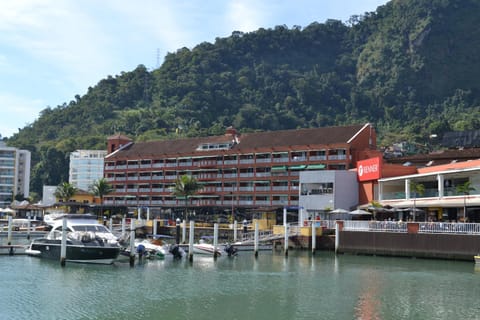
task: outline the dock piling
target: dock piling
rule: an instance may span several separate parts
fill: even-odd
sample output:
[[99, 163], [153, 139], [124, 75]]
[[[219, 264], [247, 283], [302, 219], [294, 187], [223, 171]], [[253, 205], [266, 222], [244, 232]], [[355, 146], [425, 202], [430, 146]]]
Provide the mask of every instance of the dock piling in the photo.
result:
[[254, 254], [256, 258], [258, 257], [259, 245], [259, 225], [258, 221], [255, 222], [254, 239]]
[[177, 218], [176, 221], [176, 244], [180, 244], [180, 234], [181, 222], [179, 218]]
[[65, 267], [66, 263], [66, 248], [67, 240], [66, 242], [67, 228], [67, 218], [65, 217], [63, 217], [62, 226], [62, 235], [61, 242], [60, 259], [60, 263], [62, 267]]
[[288, 256], [288, 249], [289, 243], [288, 245], [289, 237], [289, 224], [287, 223], [285, 223], [284, 228], [284, 250], [285, 256]]
[[185, 244], [186, 242], [186, 223], [185, 218], [182, 223], [182, 243]]
[[217, 259], [218, 255], [217, 249], [218, 243], [218, 223], [214, 223], [214, 234], [213, 241], [214, 251], [213, 255], [214, 259]]
[[30, 234], [31, 224], [30, 217], [28, 217], [27, 224], [27, 240], [30, 240]]
[[124, 216], [122, 219], [121, 231], [121, 235], [122, 239], [125, 239], [126, 229], [126, 219]]
[[8, 216], [8, 221], [7, 242], [10, 243], [11, 243], [12, 237], [12, 233], [13, 223], [12, 216]]
[[131, 268], [132, 267], [134, 266], [135, 256], [135, 230], [134, 219], [131, 219], [130, 236], [130, 255], [129, 260]]
[[311, 226], [312, 228], [312, 237], [311, 241], [312, 245], [312, 254], [315, 254], [316, 246], [316, 227], [315, 222], [312, 222]]
[[237, 221], [235, 220], [233, 224], [233, 241], [234, 243], [237, 242]]
[[193, 262], [193, 253], [194, 235], [194, 221], [190, 221], [189, 238], [189, 251], [188, 249], [189, 261], [192, 262]]

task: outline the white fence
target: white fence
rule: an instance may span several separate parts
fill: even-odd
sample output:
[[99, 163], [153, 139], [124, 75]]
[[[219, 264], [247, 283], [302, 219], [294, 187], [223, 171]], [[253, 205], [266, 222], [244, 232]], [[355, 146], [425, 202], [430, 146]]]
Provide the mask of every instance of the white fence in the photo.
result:
[[[480, 234], [480, 223], [456, 223], [434, 222], [419, 222], [419, 228], [418, 233], [439, 233], [462, 234]], [[407, 232], [407, 222], [391, 221], [344, 221], [344, 230], [349, 231], [360, 231], [383, 232]]]
[[444, 233], [465, 234], [480, 234], [480, 223], [448, 223], [438, 222], [432, 223], [424, 222], [420, 224], [419, 229], [419, 233]]

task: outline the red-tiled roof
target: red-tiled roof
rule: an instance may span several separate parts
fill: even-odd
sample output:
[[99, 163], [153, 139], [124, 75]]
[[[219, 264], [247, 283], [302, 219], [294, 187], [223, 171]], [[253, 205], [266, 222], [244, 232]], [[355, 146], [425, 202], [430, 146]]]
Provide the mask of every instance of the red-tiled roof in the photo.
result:
[[[358, 125], [330, 127], [308, 129], [288, 130], [248, 133], [239, 135], [237, 143], [232, 147], [231, 151], [251, 150], [262, 148], [287, 148], [292, 146], [340, 144], [345, 143], [358, 133], [366, 124]], [[141, 155], [153, 155], [164, 154], [168, 155], [179, 154], [206, 154], [206, 151], [196, 151], [200, 145], [208, 143], [229, 143], [235, 140], [232, 135], [227, 135], [158, 141], [143, 142], [135, 143], [106, 157], [111, 158], [137, 157]], [[214, 152], [218, 153], [218, 149]]]
[[446, 164], [434, 166], [421, 168], [418, 168], [418, 173], [423, 173], [438, 172], [452, 170], [456, 170], [472, 168], [476, 168], [480, 167], [480, 160], [468, 160], [470, 161], [454, 162], [453, 162]]

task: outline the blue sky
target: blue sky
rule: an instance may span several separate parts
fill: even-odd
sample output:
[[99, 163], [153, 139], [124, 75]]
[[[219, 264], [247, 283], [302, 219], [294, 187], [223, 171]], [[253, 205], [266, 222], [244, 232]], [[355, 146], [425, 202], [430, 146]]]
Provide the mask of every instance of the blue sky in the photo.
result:
[[93, 87], [102, 79], [132, 70], [141, 63], [151, 70], [162, 62], [165, 55], [183, 47], [192, 48], [203, 41], [212, 42], [218, 37], [227, 37], [234, 31], [250, 32], [261, 28], [273, 28], [278, 25], [292, 26], [297, 25], [304, 27], [315, 21], [321, 23], [328, 19], [348, 20], [350, 16], [376, 10], [379, 5], [385, 4], [388, 0], [197, 0], [20, 0], [0, 2], [0, 136], [8, 137], [37, 119], [41, 110], [49, 107], [53, 108], [73, 100], [75, 95], [85, 95], [89, 86]]

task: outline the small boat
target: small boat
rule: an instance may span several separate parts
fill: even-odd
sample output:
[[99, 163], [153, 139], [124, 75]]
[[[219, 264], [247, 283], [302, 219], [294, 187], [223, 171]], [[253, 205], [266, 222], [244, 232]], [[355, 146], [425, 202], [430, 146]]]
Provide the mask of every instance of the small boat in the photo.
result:
[[193, 244], [193, 253], [196, 254], [202, 254], [213, 255], [215, 252], [217, 256], [220, 256], [222, 251], [219, 247], [214, 247], [213, 245], [206, 242], [202, 239], [197, 243]]
[[111, 264], [118, 258], [121, 248], [117, 237], [113, 234], [102, 224], [98, 222], [96, 216], [89, 214], [66, 214], [56, 218], [49, 233], [43, 238], [34, 239], [26, 251], [26, 254], [43, 258], [60, 260], [63, 222], [63, 218], [67, 218], [66, 251], [66, 261], [70, 262], [100, 264]]
[[[170, 236], [160, 235], [156, 235], [151, 239], [136, 239], [134, 246], [135, 254], [134, 252], [135, 259], [143, 258], [152, 259], [164, 259], [171, 254], [175, 258], [180, 259], [185, 255], [185, 251], [178, 245], [168, 244], [163, 243], [162, 238], [173, 238]], [[131, 251], [127, 244], [129, 239], [123, 241], [125, 247], [120, 253], [118, 260], [120, 262], [124, 262], [129, 261]]]
[[480, 265], [480, 254], [475, 256], [474, 257], [475, 264], [476, 264]]
[[[154, 243], [155, 242], [145, 239], [140, 241], [136, 240], [134, 245], [135, 255], [134, 253], [136, 259], [144, 258], [151, 259], [164, 259], [168, 252], [168, 248], [163, 245]], [[126, 247], [120, 252], [119, 259], [117, 260], [121, 262], [129, 260], [131, 253], [130, 248]]]

